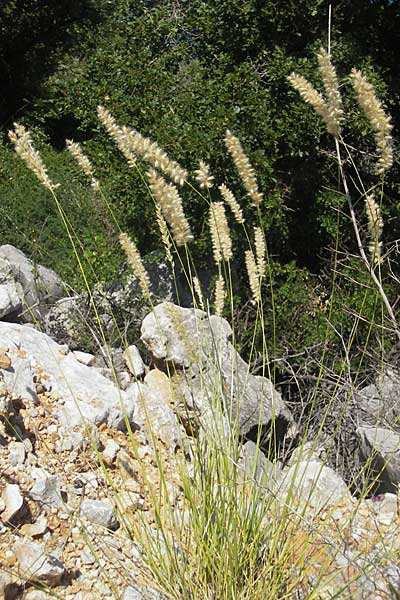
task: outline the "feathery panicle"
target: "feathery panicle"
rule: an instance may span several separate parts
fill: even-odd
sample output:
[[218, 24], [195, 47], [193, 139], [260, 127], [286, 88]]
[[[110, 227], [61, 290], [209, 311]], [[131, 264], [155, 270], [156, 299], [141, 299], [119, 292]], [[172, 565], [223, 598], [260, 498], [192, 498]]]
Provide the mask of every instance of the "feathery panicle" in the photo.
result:
[[198, 277], [194, 276], [193, 279], [194, 288], [200, 307], [204, 312], [205, 310], [205, 305], [200, 283]]
[[171, 228], [172, 235], [178, 247], [184, 245], [193, 239], [189, 224], [184, 213], [181, 198], [177, 189], [173, 184], [167, 183], [163, 177], [159, 175], [153, 168], [147, 174], [151, 191], [159, 204], [163, 215], [165, 219]]
[[172, 250], [172, 246], [167, 224], [164, 218], [159, 204], [156, 202], [156, 217], [159, 228], [161, 235], [162, 242], [164, 246], [167, 258], [171, 265], [173, 264]]
[[288, 80], [291, 84], [299, 93], [307, 104], [311, 104], [317, 114], [321, 117], [324, 122], [328, 132], [329, 133], [335, 136], [338, 134], [338, 126], [337, 122], [333, 120], [330, 114], [329, 107], [323, 97], [312, 85], [306, 78], [293, 72], [288, 78]]
[[236, 221], [240, 224], [244, 224], [244, 220], [242, 210], [239, 204], [234, 195], [231, 191], [224, 183], [219, 186], [219, 190], [223, 198], [230, 208], [233, 214]]
[[368, 119], [374, 132], [378, 153], [377, 173], [382, 174], [391, 167], [393, 163], [392, 130], [391, 117], [385, 113], [382, 104], [376, 95], [373, 86], [363, 75], [359, 70], [353, 68], [351, 72], [350, 78], [356, 93], [358, 103]]
[[259, 300], [260, 295], [260, 291], [258, 271], [257, 265], [252, 250], [245, 251], [245, 260], [252, 297], [251, 303], [256, 305]]
[[176, 161], [171, 160], [165, 152], [154, 142], [147, 138], [137, 131], [129, 127], [123, 127], [121, 128], [126, 139], [126, 143], [132, 154], [137, 156], [148, 162], [155, 168], [161, 171], [173, 180], [175, 184], [182, 186], [185, 182], [188, 176], [187, 171], [180, 166]]
[[94, 176], [94, 170], [92, 165], [88, 157], [84, 153], [81, 148], [80, 144], [76, 143], [71, 140], [66, 140], [66, 146], [68, 150], [76, 161], [86, 176], [90, 181], [91, 187], [96, 190], [100, 189], [98, 180]]
[[266, 247], [264, 235], [262, 229], [259, 227], [255, 227], [254, 230], [255, 241], [256, 259], [256, 263], [257, 267], [258, 275], [261, 281], [265, 276], [266, 266], [266, 262], [265, 258], [266, 254]]
[[150, 286], [150, 280], [147, 272], [142, 262], [139, 251], [134, 243], [127, 234], [123, 232], [120, 234], [119, 239], [120, 244], [128, 259], [134, 274], [138, 278], [140, 286], [144, 295], [148, 299], [151, 297]]
[[214, 177], [209, 173], [210, 167], [204, 161], [200, 160], [199, 165], [199, 169], [195, 170], [196, 180], [199, 184], [201, 188], [205, 188], [209, 189], [213, 187]]
[[224, 206], [222, 202], [211, 203], [210, 207], [209, 224], [212, 242], [215, 263], [218, 264], [222, 260], [229, 261], [232, 257], [232, 243]]
[[323, 83], [328, 106], [329, 117], [332, 124], [332, 129], [336, 128], [336, 136], [339, 132], [340, 121], [343, 117], [343, 110], [341, 96], [339, 90], [339, 86], [335, 67], [331, 63], [329, 55], [324, 48], [321, 48], [317, 56], [318, 57], [319, 69]]
[[369, 249], [371, 256], [371, 260], [373, 264], [379, 264], [381, 261], [381, 253], [382, 243], [380, 240], [383, 228], [383, 221], [379, 204], [375, 200], [374, 196], [372, 195], [366, 195], [365, 199], [365, 203], [368, 220], [368, 228], [370, 239]]
[[129, 144], [126, 128], [118, 126], [114, 117], [103, 107], [99, 106], [97, 111], [99, 119], [127, 161], [128, 165], [132, 168], [136, 166], [136, 156]]
[[50, 179], [45, 166], [38, 151], [34, 147], [29, 131], [24, 126], [14, 122], [14, 130], [9, 131], [8, 135], [15, 148], [16, 152], [38, 179], [44, 187], [51, 191], [53, 191], [58, 188], [61, 184], [54, 184]]
[[262, 201], [263, 196], [258, 189], [258, 184], [255, 176], [255, 172], [248, 159], [238, 138], [233, 135], [229, 130], [227, 130], [224, 139], [227, 150], [231, 156], [241, 178], [245, 189], [256, 207], [259, 206]]
[[222, 313], [224, 307], [226, 294], [225, 289], [225, 283], [221, 273], [220, 273], [216, 283], [215, 292], [215, 315], [221, 317]]

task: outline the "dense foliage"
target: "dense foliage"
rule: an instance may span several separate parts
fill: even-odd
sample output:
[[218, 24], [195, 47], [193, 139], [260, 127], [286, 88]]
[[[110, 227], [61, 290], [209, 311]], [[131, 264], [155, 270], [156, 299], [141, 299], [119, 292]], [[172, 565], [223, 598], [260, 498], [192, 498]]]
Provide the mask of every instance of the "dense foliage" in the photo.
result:
[[[225, 180], [240, 194], [241, 187], [221, 141], [227, 126], [239, 136], [254, 165], [265, 197], [261, 214], [274, 264], [271, 274], [276, 292], [275, 303], [279, 349], [297, 350], [325, 336], [325, 301], [330, 295], [332, 248], [337, 244], [344, 256], [357, 253], [343, 198], [337, 191], [338, 177], [331, 142], [318, 118], [288, 85], [287, 76], [295, 69], [318, 86], [315, 52], [322, 45], [327, 46], [327, 3], [321, 0], [275, 2], [268, 0], [193, 0], [52, 2], [7, 0], [0, 9], [1, 72], [5, 103], [2, 108], [4, 132], [16, 117], [34, 129], [55, 179], [61, 182], [66, 209], [98, 274], [111, 280], [115, 275], [115, 260], [111, 260], [112, 242], [99, 221], [90, 221], [91, 209], [81, 178], [65, 156], [64, 141], [68, 136], [82, 142], [92, 159], [122, 226], [130, 231], [144, 253], [160, 246], [151, 200], [139, 174], [128, 169], [97, 121], [96, 106], [104, 103], [121, 123], [132, 125], [164, 147], [171, 156], [192, 170], [201, 158], [209, 162], [218, 183]], [[353, 66], [365, 70], [391, 112], [396, 131], [399, 121], [400, 76], [396, 51], [400, 43], [400, 1], [339, 0], [333, 4], [332, 55], [340, 76], [345, 78]], [[2, 239], [37, 254], [76, 286], [72, 253], [61, 239], [61, 227], [50, 200], [3, 146], [1, 152]], [[348, 282], [366, 279], [357, 260], [339, 264], [337, 304], [330, 318], [339, 320], [342, 335], [350, 330], [354, 311], [369, 322], [377, 309], [373, 293], [366, 303], [364, 291]], [[372, 165], [373, 140], [344, 79], [348, 118], [344, 133], [354, 148], [361, 175], [367, 186], [375, 183]], [[399, 171], [397, 163], [386, 182], [383, 203], [386, 248], [390, 249], [396, 237], [396, 222], [400, 216]], [[209, 259], [209, 239], [204, 226], [205, 206], [196, 194], [187, 193], [185, 207], [196, 234], [193, 252], [201, 266], [206, 267]], [[243, 278], [238, 278], [237, 295], [243, 295]], [[273, 310], [266, 290], [266, 315]], [[248, 224], [256, 217], [248, 205]], [[237, 272], [242, 272], [242, 257], [238, 256]], [[40, 251], [33, 248], [34, 240], [40, 241]], [[391, 269], [399, 271], [394, 260]], [[391, 298], [397, 291], [392, 284]]]

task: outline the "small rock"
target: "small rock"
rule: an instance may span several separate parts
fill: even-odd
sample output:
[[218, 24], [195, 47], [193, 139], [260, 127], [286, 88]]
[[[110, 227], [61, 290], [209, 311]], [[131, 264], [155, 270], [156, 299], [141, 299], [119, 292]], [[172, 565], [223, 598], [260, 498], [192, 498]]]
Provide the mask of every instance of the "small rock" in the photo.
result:
[[22, 507], [24, 501], [19, 488], [18, 484], [7, 484], [3, 492], [2, 497], [5, 506], [5, 510], [2, 514], [2, 520], [7, 523], [11, 521], [15, 517]]
[[102, 456], [106, 464], [111, 465], [115, 460], [117, 454], [120, 449], [120, 446], [112, 439], [110, 439], [106, 442], [104, 451], [102, 452]]
[[99, 525], [112, 530], [118, 529], [119, 523], [113, 507], [109, 502], [96, 500], [87, 499], [82, 502], [80, 508], [80, 515], [92, 523]]
[[8, 459], [8, 463], [13, 466], [19, 466], [23, 464], [25, 460], [26, 454], [26, 448], [24, 442], [11, 441], [8, 445], [8, 452], [9, 450]]
[[34, 589], [27, 592], [24, 597], [24, 600], [54, 600], [54, 595], [50, 595], [45, 592], [41, 590], [38, 590]]
[[82, 551], [81, 558], [82, 564], [87, 565], [91, 565], [95, 563], [95, 556], [91, 553], [89, 549], [86, 549]]
[[92, 354], [86, 352], [78, 351], [74, 351], [73, 353], [76, 359], [81, 363], [87, 366], [93, 366], [95, 362], [95, 356]]
[[275, 483], [280, 474], [280, 469], [277, 464], [274, 464], [268, 460], [263, 452], [257, 446], [253, 441], [249, 440], [241, 447], [241, 455], [238, 462], [239, 470], [239, 480], [242, 482], [252, 482], [258, 485], [264, 486], [268, 486], [268, 489], [275, 487]]
[[31, 489], [30, 494], [31, 498], [43, 505], [44, 508], [49, 509], [53, 507], [59, 508], [64, 506], [65, 503], [61, 489], [61, 481], [60, 476], [44, 474], [45, 472], [41, 469], [34, 470], [37, 472], [37, 478]]
[[135, 415], [135, 421], [146, 430], [154, 434], [169, 448], [174, 450], [181, 445], [182, 437], [183, 437], [175, 414], [168, 402], [171, 395], [170, 384], [167, 375], [158, 369], [153, 369], [145, 376], [145, 384], [140, 395], [138, 396]]
[[23, 524], [20, 530], [21, 534], [25, 536], [34, 538], [39, 537], [44, 534], [47, 528], [47, 519], [44, 514], [40, 514], [36, 521], [31, 524]]
[[400, 434], [382, 427], [366, 426], [359, 426], [356, 431], [361, 455], [366, 464], [369, 464], [370, 478], [371, 482], [374, 486], [374, 493], [378, 494], [387, 492], [392, 493], [396, 493], [400, 482]]
[[13, 579], [12, 574], [7, 571], [0, 570], [0, 598], [4, 598], [6, 600], [13, 600], [18, 597], [18, 586], [13, 585]]
[[39, 581], [44, 583], [50, 587], [54, 587], [59, 584], [65, 571], [65, 568], [62, 562], [54, 556], [47, 554], [43, 546], [39, 543], [22, 540], [18, 540], [13, 547], [14, 552], [19, 564], [22, 577], [28, 581]]
[[123, 356], [129, 370], [134, 377], [138, 378], [142, 377], [145, 373], [145, 366], [141, 357], [140, 353], [138, 349], [135, 345], [131, 345], [124, 351]]
[[126, 511], [134, 509], [139, 508], [142, 501], [141, 495], [139, 493], [128, 491], [124, 491], [120, 493], [115, 497], [116, 506], [121, 513], [125, 513]]
[[118, 384], [121, 390], [126, 390], [130, 384], [131, 382], [131, 377], [128, 371], [122, 371], [117, 373], [117, 378]]

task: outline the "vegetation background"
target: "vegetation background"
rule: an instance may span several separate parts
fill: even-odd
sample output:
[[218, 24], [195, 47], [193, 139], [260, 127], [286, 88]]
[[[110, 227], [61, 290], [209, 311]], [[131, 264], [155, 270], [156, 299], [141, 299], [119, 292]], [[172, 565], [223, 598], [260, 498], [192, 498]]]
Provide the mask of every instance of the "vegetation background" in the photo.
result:
[[[65, 147], [66, 137], [81, 142], [91, 159], [121, 226], [137, 243], [143, 256], [161, 247], [151, 199], [139, 175], [128, 169], [97, 120], [96, 106], [104, 103], [121, 124], [129, 124], [154, 140], [185, 167], [193, 171], [202, 159], [209, 163], [218, 183], [225, 181], [236, 190], [241, 190], [223, 146], [223, 136], [227, 127], [239, 137], [254, 166], [265, 198], [261, 211], [271, 259], [270, 278], [274, 291], [274, 307], [268, 285], [264, 295], [267, 341], [279, 356], [309, 356], [305, 351], [326, 340], [331, 344], [332, 368], [342, 351], [340, 337], [350, 339], [355, 317], [360, 318], [351, 352], [355, 362], [363, 352], [361, 340], [370, 335], [372, 350], [382, 345], [382, 329], [372, 330], [381, 311], [380, 298], [370, 287], [369, 278], [359, 259], [345, 200], [338, 187], [338, 171], [332, 146], [321, 120], [290, 86], [286, 78], [293, 70], [304, 75], [318, 88], [316, 51], [327, 44], [328, 2], [321, 0], [111, 0], [3, 0], [0, 7], [0, 127], [0, 237], [56, 271], [76, 289], [82, 285], [63, 227], [52, 201], [12, 151], [5, 135], [16, 119], [31, 129], [53, 180], [61, 183], [59, 197], [84, 246], [85, 255], [99, 277], [112, 284], [123, 259], [117, 242], [90, 203], [90, 192]], [[374, 183], [374, 140], [345, 79], [354, 65], [367, 75], [393, 118], [395, 140], [400, 117], [400, 77], [398, 55], [400, 44], [400, 2], [396, 0], [340, 0], [332, 3], [332, 60], [344, 82], [342, 91], [347, 103], [344, 132], [366, 187]], [[385, 225], [383, 239], [387, 257], [382, 275], [390, 301], [396, 307], [399, 298], [397, 237], [400, 212], [399, 167], [397, 159], [385, 183], [382, 208]], [[195, 193], [186, 197], [185, 209], [195, 233], [193, 252], [197, 266], [207, 268], [211, 259], [204, 204]], [[237, 258], [235, 279], [237, 307], [248, 294], [243, 259]], [[366, 220], [355, 184], [352, 191], [362, 230], [367, 237]], [[240, 314], [244, 332], [254, 309], [247, 305]], [[327, 329], [327, 300], [332, 297], [332, 268], [337, 273]], [[250, 209], [247, 216], [248, 224], [257, 217]]]

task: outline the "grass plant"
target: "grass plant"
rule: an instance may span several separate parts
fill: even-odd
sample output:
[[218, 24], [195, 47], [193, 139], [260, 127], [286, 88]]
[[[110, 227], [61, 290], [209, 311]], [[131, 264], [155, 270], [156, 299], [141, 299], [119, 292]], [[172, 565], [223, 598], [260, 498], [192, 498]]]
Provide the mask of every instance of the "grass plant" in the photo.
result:
[[[367, 477], [371, 461], [352, 474], [354, 489], [358, 489], [358, 500], [348, 501], [347, 517], [332, 530], [332, 516], [339, 506], [322, 507], [314, 512], [310, 498], [299, 497], [296, 481], [302, 461], [309, 462], [322, 445], [326, 455], [321, 464], [331, 464], [337, 438], [357, 386], [362, 361], [354, 372], [350, 356], [361, 317], [354, 315], [352, 337], [343, 340], [344, 357], [337, 372], [330, 372], [328, 334], [332, 325], [330, 317], [336, 288], [340, 249], [336, 246], [331, 291], [325, 310], [327, 339], [321, 339], [320, 363], [307, 396], [295, 454], [288, 432], [285, 458], [295, 466], [293, 478], [286, 487], [277, 485], [281, 468], [277, 421], [273, 414], [267, 442], [260, 423], [255, 435], [255, 456], [246, 470], [243, 457], [245, 443], [228, 399], [234, 394], [231, 389], [223, 396], [220, 368], [216, 360], [212, 386], [204, 378], [202, 391], [207, 397], [207, 429], [200, 420], [181, 442], [181, 449], [175, 455], [164, 448], [148, 423], [148, 433], [158, 471], [158, 484], [148, 480], [135, 437], [127, 421], [129, 442], [145, 485], [150, 503], [148, 513], [138, 510], [129, 516], [120, 515], [124, 531], [140, 545], [143, 579], [177, 600], [247, 600], [352, 598], [359, 578], [374, 579], [374, 571], [366, 564], [360, 567], [356, 555], [350, 560], [345, 575], [337, 573], [334, 557], [346, 543], [346, 527], [356, 516], [362, 500], [369, 495], [378, 475]], [[257, 352], [261, 374], [276, 384], [275, 367], [280, 357], [272, 354], [265, 334], [264, 294], [274, 298], [268, 238], [262, 227], [259, 207], [263, 199], [254, 171], [239, 140], [228, 130], [224, 142], [243, 183], [249, 206], [242, 205], [226, 181], [214, 183], [211, 167], [202, 161], [193, 177], [153, 142], [126, 126], [119, 125], [110, 113], [99, 106], [99, 118], [133, 169], [137, 169], [154, 203], [154, 215], [160, 228], [160, 239], [173, 272], [177, 264], [185, 276], [194, 307], [201, 308], [210, 320], [212, 313], [225, 316], [232, 324], [234, 345], [238, 312], [234, 301], [232, 263], [235, 252], [242, 254], [247, 270], [253, 329], [249, 364]], [[358, 101], [372, 126], [376, 141], [376, 181], [368, 187], [357, 177], [356, 165], [343, 134], [345, 117], [337, 75], [329, 54], [322, 48], [317, 57], [324, 93], [319, 92], [301, 75], [291, 74], [290, 83], [322, 118], [328, 132], [333, 138], [339, 171], [338, 192], [345, 199], [359, 250], [360, 262], [377, 294], [376, 304], [386, 310], [388, 321], [379, 309], [369, 331], [378, 330], [382, 339], [400, 337], [399, 327], [384, 282], [385, 256], [381, 241], [384, 176], [394, 160], [390, 121], [368, 81], [356, 70], [350, 75]], [[216, 268], [212, 289], [202, 289], [189, 246], [195, 234], [185, 216], [185, 192], [202, 196], [205, 211], [209, 211], [210, 244]], [[57, 183], [52, 181], [27, 131], [19, 124], [9, 136], [19, 154], [53, 197], [76, 257], [78, 267], [97, 315], [86, 273], [88, 267], [81, 245], [57, 197]], [[84, 171], [102, 204], [102, 215], [108, 211], [122, 247], [151, 307], [152, 300], [149, 278], [137, 248], [126, 232], [121, 232], [88, 158], [76, 144], [68, 142], [69, 149]], [[169, 478], [172, 465], [182, 493], [182, 503], [178, 512], [169, 499]], [[99, 464], [117, 501], [121, 490], [115, 489], [106, 464], [97, 453]], [[230, 227], [243, 228], [243, 247], [233, 248]], [[363, 216], [356, 213], [350, 187], [357, 190], [366, 212]], [[245, 213], [253, 210], [261, 222], [253, 229], [247, 230]], [[259, 456], [267, 455], [267, 472], [259, 473]], [[193, 339], [184, 339], [190, 352], [195, 351]], [[329, 418], [333, 422], [328, 439], [324, 435]], [[262, 330], [261, 343], [256, 348], [256, 332]], [[368, 354], [368, 337], [360, 354]], [[167, 371], [173, 400], [172, 373]], [[370, 285], [364, 289], [366, 297], [372, 293]], [[109, 343], [104, 336], [101, 343], [107, 348]], [[116, 598], [123, 592], [113, 589]], [[232, 363], [232, 380], [236, 370]]]

